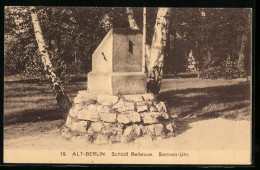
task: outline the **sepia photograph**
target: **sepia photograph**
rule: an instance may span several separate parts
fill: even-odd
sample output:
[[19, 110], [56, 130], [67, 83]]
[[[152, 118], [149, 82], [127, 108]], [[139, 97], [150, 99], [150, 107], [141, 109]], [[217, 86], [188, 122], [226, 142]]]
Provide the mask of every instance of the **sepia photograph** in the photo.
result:
[[198, 165], [252, 165], [252, 159], [252, 38], [252, 8], [214, 8], [140, 7], [27, 6], [4, 6], [4, 38], [3, 145], [3, 163], [13, 164], [17, 163], [80, 164], [135, 164]]

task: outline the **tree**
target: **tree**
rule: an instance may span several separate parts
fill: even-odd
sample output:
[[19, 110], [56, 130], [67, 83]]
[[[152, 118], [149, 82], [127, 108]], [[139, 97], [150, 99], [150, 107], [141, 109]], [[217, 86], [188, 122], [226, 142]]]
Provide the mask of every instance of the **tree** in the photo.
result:
[[163, 71], [164, 61], [166, 42], [168, 32], [169, 22], [169, 16], [171, 11], [170, 8], [159, 8], [157, 14], [156, 22], [154, 28], [154, 34], [152, 40], [151, 48], [150, 51], [150, 55], [147, 56], [147, 64], [148, 76], [147, 74], [148, 79], [147, 88], [148, 92], [152, 92], [157, 96], [160, 90], [161, 83]]
[[35, 35], [36, 39], [38, 45], [41, 58], [44, 68], [44, 70], [55, 94], [57, 102], [61, 110], [66, 111], [68, 111], [69, 110], [71, 106], [71, 101], [70, 103], [69, 99], [64, 91], [64, 90], [60, 83], [61, 83], [60, 78], [58, 78], [54, 72], [54, 70], [52, 64], [50, 60], [49, 54], [43, 37], [41, 28], [39, 20], [37, 15], [36, 8], [32, 6], [31, 8], [30, 6], [31, 13], [31, 17]]
[[[164, 61], [166, 42], [168, 34], [169, 22], [169, 16], [171, 11], [170, 8], [159, 8], [157, 13], [156, 22], [154, 26], [154, 33], [152, 38], [151, 45], [147, 50], [148, 51], [146, 57], [146, 66], [148, 82], [147, 83], [147, 92], [151, 92], [157, 96], [160, 90], [160, 88], [162, 77], [163, 71]], [[133, 12], [130, 8], [126, 8], [127, 11], [130, 28], [135, 29], [139, 29], [133, 16]]]
[[135, 30], [139, 30], [139, 27], [138, 27], [136, 22], [134, 18], [133, 10], [131, 8], [127, 7], [126, 9], [128, 17], [129, 24], [131, 29]]

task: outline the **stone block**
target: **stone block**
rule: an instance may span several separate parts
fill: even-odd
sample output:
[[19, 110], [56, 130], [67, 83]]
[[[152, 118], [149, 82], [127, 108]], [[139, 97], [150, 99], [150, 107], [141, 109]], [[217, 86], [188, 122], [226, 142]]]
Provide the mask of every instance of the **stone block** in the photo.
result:
[[144, 117], [143, 115], [142, 119], [145, 124], [152, 124], [156, 123], [156, 117], [155, 117], [150, 114], [144, 114]]
[[123, 142], [130, 142], [134, 140], [141, 135], [141, 127], [135, 124], [134, 125], [128, 126], [125, 128], [123, 135]]
[[66, 121], [65, 125], [70, 128], [73, 122], [72, 121], [72, 117], [68, 115]]
[[94, 129], [90, 126], [87, 130], [87, 133], [93, 135], [95, 133]]
[[146, 125], [148, 126], [144, 126], [144, 128], [147, 134], [150, 135], [154, 135], [154, 126], [156, 125]]
[[156, 107], [159, 112], [167, 112], [166, 106], [164, 102], [160, 102], [154, 105], [156, 106]]
[[123, 107], [123, 106], [125, 102], [126, 101], [124, 101], [121, 99], [111, 108], [115, 109], [119, 109], [117, 108]]
[[167, 130], [169, 130], [171, 132], [175, 131], [174, 130], [171, 122], [168, 122], [165, 126]]
[[97, 95], [97, 101], [99, 104], [108, 106], [116, 104], [118, 100], [118, 97], [117, 96], [107, 95]]
[[111, 122], [111, 123], [116, 121], [116, 113], [111, 113], [107, 112], [109, 113], [99, 113], [100, 119], [105, 122]]
[[155, 136], [159, 136], [163, 135], [164, 128], [162, 124], [155, 124], [154, 127], [154, 134]]
[[129, 136], [131, 134], [132, 130], [132, 126], [128, 126], [124, 129], [123, 136]]
[[158, 111], [154, 106], [150, 106], [149, 111], [152, 112], [157, 112]]
[[160, 112], [144, 112], [139, 114], [141, 115], [141, 116], [144, 123], [147, 124], [151, 124], [156, 123], [158, 117], [162, 115], [161, 114]]
[[90, 91], [83, 90], [85, 91], [79, 91], [77, 95], [74, 99], [74, 103], [77, 104], [81, 102], [86, 102], [96, 100], [96, 95], [92, 93], [88, 92]]
[[128, 113], [128, 117], [130, 121], [131, 122], [136, 123], [141, 121], [141, 118], [139, 113], [137, 112], [130, 112]]
[[121, 124], [112, 124], [110, 125], [110, 129], [112, 133], [112, 134], [117, 135], [122, 135], [123, 131], [123, 125]]
[[125, 95], [123, 96], [126, 100], [135, 102], [139, 102], [143, 101], [142, 95]]
[[134, 133], [134, 136], [139, 137], [141, 134], [141, 127], [139, 125], [135, 124], [133, 126], [132, 124], [133, 131], [132, 129], [133, 132], [131, 133]]
[[126, 124], [130, 123], [130, 121], [126, 114], [118, 114], [117, 119], [118, 122], [121, 123]]
[[83, 120], [97, 121], [99, 120], [99, 116], [97, 112], [96, 111], [96, 107], [95, 105], [91, 105], [89, 106], [85, 109], [82, 110], [78, 112], [78, 119]]
[[66, 139], [68, 140], [72, 138], [72, 133], [71, 133], [69, 128], [63, 127], [62, 132], [62, 136]]
[[114, 108], [119, 112], [134, 111], [135, 107], [134, 108], [134, 103], [128, 102], [119, 102], [121, 103], [117, 103]]
[[146, 76], [144, 73], [140, 72], [97, 72], [93, 71], [88, 74], [88, 88], [91, 92], [95, 93], [104, 94], [114, 95], [119, 94], [142, 94], [146, 92]]
[[155, 98], [155, 97], [152, 93], [148, 93], [143, 95], [142, 96], [144, 100], [154, 100]]
[[155, 124], [151, 125], [145, 126], [145, 128], [147, 132], [147, 134], [151, 135], [152, 136], [160, 136], [164, 135], [164, 128], [162, 124]]
[[101, 122], [92, 122], [91, 125], [92, 130], [95, 132], [100, 132], [103, 126], [103, 123]]
[[169, 117], [168, 113], [164, 112], [160, 115], [165, 119], [169, 119]]
[[88, 122], [86, 121], [79, 121], [77, 122], [73, 122], [71, 126], [71, 130], [73, 131], [86, 132], [87, 130], [86, 129], [88, 125]]
[[146, 135], [147, 134], [147, 130], [146, 126], [140, 125], [139, 126], [142, 133], [142, 135]]
[[143, 112], [148, 110], [148, 107], [145, 105], [138, 105], [140, 106], [136, 106], [137, 112], [140, 112], [138, 113]]
[[97, 107], [97, 112], [100, 113], [108, 113], [110, 110], [111, 109], [107, 106], [103, 106], [99, 105]]

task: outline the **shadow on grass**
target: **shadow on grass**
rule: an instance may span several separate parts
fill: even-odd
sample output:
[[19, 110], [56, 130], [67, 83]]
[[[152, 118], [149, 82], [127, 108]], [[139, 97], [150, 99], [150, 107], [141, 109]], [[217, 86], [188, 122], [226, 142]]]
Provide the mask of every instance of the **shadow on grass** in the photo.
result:
[[35, 122], [44, 121], [49, 121], [63, 119], [63, 112], [58, 109], [41, 109], [37, 110], [24, 110], [18, 114], [13, 114], [9, 116], [4, 116], [4, 125], [8, 125], [12, 124], [21, 123]]
[[181, 74], [163, 74], [163, 79], [167, 79], [180, 78], [197, 78], [198, 77], [197, 73], [187, 73], [183, 74], [179, 73]]
[[[27, 79], [11, 80], [7, 81], [7, 80], [3, 83], [24, 83], [28, 84], [29, 82], [29, 84], [33, 83], [44, 84], [49, 84], [49, 80], [45, 79], [33, 78], [29, 78], [31, 79]], [[71, 83], [86, 81], [87, 81], [87, 74], [83, 76], [77, 76], [66, 78], [68, 77], [62, 78], [63, 83], [64, 82]]]
[[[220, 86], [203, 88], [191, 88], [179, 90], [167, 91], [160, 94], [159, 100], [166, 101], [169, 109], [170, 114], [178, 116], [175, 118], [177, 129], [177, 135], [182, 133], [191, 127], [188, 127], [190, 123], [203, 120], [212, 119], [219, 117], [222, 117], [235, 120], [240, 116], [241, 112], [237, 111], [237, 110], [243, 109], [249, 112], [245, 116], [244, 114], [245, 120], [249, 118], [250, 111], [249, 106], [250, 108], [250, 84], [247, 82], [241, 82], [241, 83], [233, 85]], [[233, 115], [229, 114], [232, 113]]]

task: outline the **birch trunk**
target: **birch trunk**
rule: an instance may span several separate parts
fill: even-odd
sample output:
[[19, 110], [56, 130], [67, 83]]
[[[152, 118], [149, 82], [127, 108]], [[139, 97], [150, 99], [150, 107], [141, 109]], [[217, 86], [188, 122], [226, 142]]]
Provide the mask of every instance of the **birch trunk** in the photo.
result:
[[136, 22], [134, 18], [133, 11], [131, 8], [127, 7], [126, 9], [128, 17], [129, 24], [131, 29], [135, 30], [139, 30], [139, 27], [138, 27]]
[[161, 83], [163, 72], [164, 61], [166, 42], [168, 32], [169, 22], [170, 8], [159, 8], [158, 11], [155, 25], [154, 30], [151, 47], [150, 55], [147, 56], [147, 65], [148, 75], [147, 91], [153, 93], [157, 96], [160, 90]]
[[241, 75], [244, 76], [246, 72], [245, 69], [245, 49], [247, 38], [244, 34], [241, 36], [240, 43], [240, 48], [239, 53], [238, 64], [239, 70]]
[[47, 49], [42, 32], [35, 7], [30, 7], [31, 13], [31, 17], [35, 35], [41, 57], [42, 62], [44, 66], [44, 70], [46, 75], [49, 80], [54, 92], [55, 93], [57, 102], [61, 110], [66, 111], [68, 111], [71, 106], [69, 99], [65, 93], [63, 88], [60, 83], [62, 83], [61, 82], [54, 72], [52, 64], [50, 60], [49, 54], [47, 50]]

